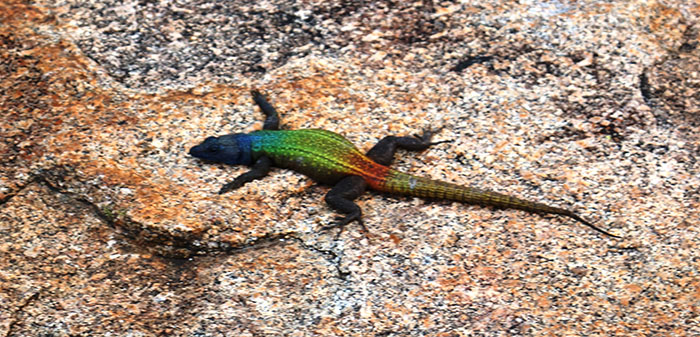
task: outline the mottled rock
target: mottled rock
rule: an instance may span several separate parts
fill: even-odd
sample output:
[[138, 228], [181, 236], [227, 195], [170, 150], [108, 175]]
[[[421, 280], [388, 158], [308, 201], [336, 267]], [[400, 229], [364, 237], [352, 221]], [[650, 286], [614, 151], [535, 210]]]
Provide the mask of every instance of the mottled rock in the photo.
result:
[[[10, 1], [0, 3], [0, 318], [0, 335], [179, 335], [183, 336], [428, 335], [698, 335], [700, 265], [694, 259], [700, 243], [700, 162], [698, 7], [685, 1], [645, 2], [489, 2], [476, 4], [426, 1], [247, 1], [218, 2]], [[252, 103], [249, 89], [264, 89], [281, 113], [284, 128], [322, 128], [341, 133], [364, 150], [389, 134], [415, 134], [428, 127], [446, 126], [436, 138], [454, 140], [420, 153], [399, 153], [395, 166], [406, 171], [571, 208], [625, 239], [609, 239], [567, 219], [444, 202], [385, 196], [368, 192], [359, 199], [369, 236], [353, 224], [341, 232], [323, 229], [336, 215], [322, 203], [327, 189], [294, 172], [275, 169], [269, 177], [220, 196], [217, 189], [247, 168], [204, 163], [187, 156], [187, 149], [207, 136], [260, 129], [262, 115]]]

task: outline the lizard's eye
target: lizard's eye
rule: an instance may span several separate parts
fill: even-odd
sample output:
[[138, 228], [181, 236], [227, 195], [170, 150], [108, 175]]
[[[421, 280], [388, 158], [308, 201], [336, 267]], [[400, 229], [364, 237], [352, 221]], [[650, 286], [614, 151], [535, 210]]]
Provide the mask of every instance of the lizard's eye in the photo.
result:
[[207, 148], [208, 152], [220, 152], [222, 150], [222, 146], [219, 144], [212, 144]]

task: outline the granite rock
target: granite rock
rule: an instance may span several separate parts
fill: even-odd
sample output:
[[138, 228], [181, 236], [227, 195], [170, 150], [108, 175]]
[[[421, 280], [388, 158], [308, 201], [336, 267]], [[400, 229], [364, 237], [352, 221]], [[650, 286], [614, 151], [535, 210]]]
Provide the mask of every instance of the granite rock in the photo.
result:
[[[700, 213], [700, 84], [700, 7], [687, 1], [580, 2], [334, 1], [8, 1], [0, 3], [0, 314], [0, 336], [171, 336], [399, 336], [546, 335], [561, 336], [700, 335], [700, 264], [698, 260]], [[369, 192], [358, 199], [369, 234], [352, 224], [343, 231], [323, 230], [336, 216], [322, 201], [327, 189], [294, 172], [275, 169], [269, 177], [220, 196], [215, 191], [247, 168], [203, 163], [187, 155], [187, 149], [208, 136], [261, 129], [262, 117], [248, 93], [253, 88], [264, 90], [281, 113], [284, 128], [322, 128], [343, 134], [361, 149], [368, 149], [384, 135], [415, 134], [428, 127], [445, 126], [436, 138], [454, 140], [420, 153], [399, 152], [395, 166], [405, 171], [575, 209], [586, 218], [624, 238], [615, 241], [567, 219], [446, 202], [394, 197]]]

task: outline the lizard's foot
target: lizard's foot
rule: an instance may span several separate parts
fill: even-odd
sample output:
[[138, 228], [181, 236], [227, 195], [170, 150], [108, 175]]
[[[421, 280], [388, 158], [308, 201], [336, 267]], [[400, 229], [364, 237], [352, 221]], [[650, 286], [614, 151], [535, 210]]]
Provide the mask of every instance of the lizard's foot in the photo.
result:
[[245, 183], [237, 179], [226, 184], [221, 187], [221, 188], [218, 192], [218, 194], [223, 194], [229, 191], [236, 189], [240, 187]]
[[268, 173], [272, 164], [270, 159], [266, 156], [262, 156], [254, 163], [252, 167], [249, 171], [242, 174], [237, 177], [232, 181], [226, 184], [219, 190], [218, 194], [222, 194], [232, 190], [237, 189], [247, 183], [257, 179], [260, 179], [266, 176]]
[[321, 228], [324, 230], [328, 230], [340, 227], [340, 229], [336, 235], [336, 240], [340, 236], [345, 229], [346, 225], [353, 221], [357, 221], [362, 228], [365, 235], [369, 241], [369, 235], [370, 233], [361, 218], [361, 212], [356, 212], [358, 213], [353, 213], [346, 216], [340, 216], [336, 217], [336, 221], [334, 224]]
[[442, 126], [436, 129], [429, 129], [431, 128], [424, 129], [422, 134], [420, 135], [414, 135], [414, 137], [418, 139], [424, 144], [428, 146], [437, 145], [437, 144], [453, 142], [453, 140], [445, 140], [441, 141], [433, 142], [430, 141], [434, 135], [441, 131], [444, 127], [445, 126]]

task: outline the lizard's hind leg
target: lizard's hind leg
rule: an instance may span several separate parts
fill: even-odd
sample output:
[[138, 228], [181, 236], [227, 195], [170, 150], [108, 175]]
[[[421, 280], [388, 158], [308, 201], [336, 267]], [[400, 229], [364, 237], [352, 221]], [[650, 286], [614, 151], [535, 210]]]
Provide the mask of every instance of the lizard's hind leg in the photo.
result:
[[366, 182], [362, 177], [356, 176], [347, 176], [339, 181], [325, 196], [326, 203], [332, 208], [347, 215], [337, 218], [338, 222], [334, 225], [326, 227], [325, 229], [333, 228], [338, 226], [342, 228], [349, 223], [353, 221], [357, 221], [367, 233], [368, 232], [361, 219], [362, 213], [360, 207], [353, 201], [365, 191], [366, 187]]
[[257, 90], [252, 90], [251, 93], [255, 102], [261, 109], [266, 116], [263, 126], [263, 130], [279, 130], [279, 118], [278, 114], [276, 110], [267, 100], [264, 95]]
[[412, 137], [400, 136], [387, 136], [382, 139], [365, 154], [374, 161], [385, 166], [389, 166], [393, 160], [393, 158], [397, 148], [413, 151], [422, 151], [430, 147], [430, 146], [442, 143], [451, 142], [450, 140], [434, 142], [430, 141], [433, 135], [441, 129], [435, 130], [424, 130], [423, 134]]

